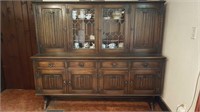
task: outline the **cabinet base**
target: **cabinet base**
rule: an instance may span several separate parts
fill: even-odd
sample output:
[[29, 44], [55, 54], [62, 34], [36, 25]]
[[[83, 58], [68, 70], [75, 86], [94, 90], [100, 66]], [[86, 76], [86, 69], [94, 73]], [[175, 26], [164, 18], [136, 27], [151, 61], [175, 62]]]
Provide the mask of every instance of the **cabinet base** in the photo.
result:
[[75, 101], [81, 101], [79, 100], [84, 101], [141, 101], [148, 102], [151, 110], [153, 111], [155, 108], [155, 104], [158, 103], [162, 110], [165, 111], [171, 111], [165, 103], [161, 98], [160, 96], [131, 96], [133, 97], [127, 96], [108, 96], [110, 97], [102, 96], [104, 97], [100, 96], [99, 97], [97, 96], [67, 96], [69, 97], [63, 96], [44, 96], [44, 110], [46, 110], [51, 100], [60, 100], [64, 101], [68, 100]]

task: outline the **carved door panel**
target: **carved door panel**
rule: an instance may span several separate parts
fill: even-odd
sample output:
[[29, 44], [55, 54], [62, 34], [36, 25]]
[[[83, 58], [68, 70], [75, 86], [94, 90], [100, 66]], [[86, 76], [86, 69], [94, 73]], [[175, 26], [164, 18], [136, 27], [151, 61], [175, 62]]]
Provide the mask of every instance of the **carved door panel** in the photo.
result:
[[135, 6], [137, 7], [135, 9], [134, 7], [133, 16], [134, 20], [132, 28], [133, 43], [132, 47], [132, 51], [138, 53], [150, 53], [157, 54], [161, 53], [162, 43], [162, 38], [164, 19], [164, 11], [162, 6], [153, 4], [155, 5], [149, 4], [150, 5], [140, 4]]
[[129, 51], [129, 47], [130, 43], [128, 39], [129, 39], [130, 33], [128, 29], [129, 29], [129, 23], [130, 11], [131, 7], [127, 4], [125, 5], [103, 5], [101, 8], [100, 14], [99, 29], [100, 42], [99, 49], [100, 47], [100, 52], [110, 53], [115, 52], [125, 52]]
[[127, 92], [128, 80], [128, 71], [122, 70], [104, 70], [100, 71], [100, 72], [98, 76], [99, 80], [99, 88], [98, 92], [102, 94], [110, 94], [112, 95], [117, 94], [115, 95], [125, 94]]
[[136, 94], [160, 94], [161, 90], [161, 74], [159, 70], [133, 70], [132, 72], [131, 70], [130, 77], [130, 86], [129, 88], [131, 93]]
[[78, 4], [80, 5], [69, 5], [69, 14], [68, 18], [69, 22], [69, 30], [70, 28], [69, 36], [70, 34], [69, 43], [69, 49], [74, 52], [96, 52], [97, 50], [98, 42], [97, 44], [98, 35], [97, 35], [98, 33], [96, 29], [97, 29], [98, 25], [98, 11], [97, 9], [98, 5], [82, 5]]
[[68, 81], [69, 88], [69, 92], [75, 94], [91, 94], [96, 93], [97, 87], [97, 74], [96, 70], [86, 69], [74, 69], [69, 71], [69, 83]]
[[65, 44], [67, 42], [65, 38], [66, 38], [66, 32], [65, 13], [65, 7], [62, 5], [52, 5], [48, 4], [50, 5], [37, 5], [35, 11], [36, 17], [35, 15], [36, 21], [36, 22], [38, 45], [39, 50], [41, 53], [46, 52], [62, 52], [66, 51], [66, 47], [67, 48]]
[[35, 83], [36, 93], [39, 94], [62, 94], [66, 92], [65, 81], [66, 80], [65, 75], [65, 71], [63, 70], [55, 70], [46, 69], [42, 70], [37, 70], [35, 74]]

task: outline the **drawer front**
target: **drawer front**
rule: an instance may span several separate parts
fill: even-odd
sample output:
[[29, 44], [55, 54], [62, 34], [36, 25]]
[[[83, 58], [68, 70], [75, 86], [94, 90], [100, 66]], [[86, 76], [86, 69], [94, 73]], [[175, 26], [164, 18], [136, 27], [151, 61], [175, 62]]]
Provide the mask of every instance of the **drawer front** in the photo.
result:
[[37, 62], [37, 67], [38, 67], [41, 68], [39, 67], [46, 68], [64, 68], [65, 66], [65, 62], [63, 61], [39, 61], [41, 62]]
[[103, 61], [100, 63], [100, 67], [103, 68], [128, 68], [128, 62], [124, 61]]
[[160, 68], [161, 66], [161, 62], [158, 62], [154, 61], [156, 62], [150, 61], [139, 61], [137, 62], [132, 62], [131, 68], [134, 69], [138, 69], [143, 68], [141, 69], [148, 68]]
[[72, 61], [70, 62], [69, 63], [69, 67], [72, 68], [96, 68], [96, 62], [94, 61]]

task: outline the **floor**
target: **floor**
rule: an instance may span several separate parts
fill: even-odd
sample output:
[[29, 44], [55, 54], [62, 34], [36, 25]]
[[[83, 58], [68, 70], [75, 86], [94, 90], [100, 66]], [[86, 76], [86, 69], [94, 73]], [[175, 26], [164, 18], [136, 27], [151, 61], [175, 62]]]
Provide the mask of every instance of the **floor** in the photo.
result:
[[[55, 112], [55, 109], [56, 110], [75, 111], [141, 111], [151, 111], [147, 102], [140, 102], [120, 101], [60, 101], [54, 100], [52, 101], [51, 101], [47, 109], [48, 110], [52, 111], [51, 112]], [[26, 90], [12, 89], [8, 89], [6, 90], [5, 90], [0, 94], [1, 98], [1, 107], [0, 111], [7, 112], [11, 112], [9, 111], [16, 112], [28, 112], [26, 111], [35, 112], [45, 112], [43, 109], [43, 97], [35, 95], [35, 91], [33, 90]], [[157, 111], [161, 111], [161, 108], [160, 108], [157, 103], [155, 109]], [[54, 111], [53, 111], [50, 110], [54, 110]]]

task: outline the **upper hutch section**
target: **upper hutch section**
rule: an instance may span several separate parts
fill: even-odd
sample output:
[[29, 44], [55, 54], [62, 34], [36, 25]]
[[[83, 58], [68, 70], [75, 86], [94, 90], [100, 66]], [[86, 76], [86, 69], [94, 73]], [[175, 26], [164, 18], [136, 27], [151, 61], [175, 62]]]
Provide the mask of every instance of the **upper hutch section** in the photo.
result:
[[35, 2], [33, 3], [35, 18], [37, 37], [39, 53], [60, 52], [83, 53], [92, 53], [96, 54], [105, 53], [121, 53], [144, 54], [161, 54], [162, 46], [162, 41], [164, 20], [164, 16], [165, 10], [164, 1], [151, 1], [144, 2], [136, 1], [132, 2], [128, 1], [124, 2], [122, 1], [116, 2], [99, 2], [95, 1], [91, 2], [74, 2], [58, 2], [54, 3], [48, 2]]

